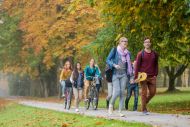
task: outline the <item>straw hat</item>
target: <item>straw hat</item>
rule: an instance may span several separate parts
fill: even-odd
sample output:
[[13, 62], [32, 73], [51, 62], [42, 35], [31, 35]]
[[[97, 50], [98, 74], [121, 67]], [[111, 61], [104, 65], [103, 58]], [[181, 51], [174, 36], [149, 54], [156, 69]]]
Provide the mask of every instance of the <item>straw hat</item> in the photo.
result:
[[136, 81], [139, 82], [146, 80], [147, 76], [148, 75], [144, 72], [139, 72], [138, 75], [138, 79], [137, 77]]

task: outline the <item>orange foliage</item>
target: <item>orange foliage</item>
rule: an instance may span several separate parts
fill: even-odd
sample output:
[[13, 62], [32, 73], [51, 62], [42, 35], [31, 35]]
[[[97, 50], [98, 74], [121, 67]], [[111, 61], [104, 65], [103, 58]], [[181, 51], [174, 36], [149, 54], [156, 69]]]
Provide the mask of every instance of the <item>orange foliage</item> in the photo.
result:
[[[95, 37], [97, 31], [101, 26], [99, 12], [86, 3], [86, 0], [78, 0], [74, 1], [68, 0], [10, 0], [4, 0], [3, 5], [4, 9], [11, 15], [21, 15], [21, 19], [19, 25], [19, 29], [23, 31], [23, 35], [22, 39], [23, 39], [24, 46], [22, 47], [23, 51], [20, 53], [23, 59], [22, 63], [28, 63], [24, 60], [31, 54], [27, 51], [32, 48], [36, 57], [43, 52], [44, 55], [42, 59], [42, 63], [46, 65], [47, 69], [49, 69], [56, 64], [54, 62], [55, 57], [61, 59], [70, 56], [74, 56], [75, 52], [79, 52], [82, 47], [92, 41]], [[32, 70], [26, 66], [26, 72]]]

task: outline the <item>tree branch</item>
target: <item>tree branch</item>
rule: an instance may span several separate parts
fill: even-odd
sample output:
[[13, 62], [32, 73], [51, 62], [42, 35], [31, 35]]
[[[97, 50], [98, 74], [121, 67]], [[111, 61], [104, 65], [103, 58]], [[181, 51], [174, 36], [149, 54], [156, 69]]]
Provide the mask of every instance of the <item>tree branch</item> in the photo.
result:
[[173, 76], [177, 77], [183, 74], [183, 73], [188, 66], [188, 64], [184, 65], [180, 65], [182, 66], [178, 68], [175, 75]]

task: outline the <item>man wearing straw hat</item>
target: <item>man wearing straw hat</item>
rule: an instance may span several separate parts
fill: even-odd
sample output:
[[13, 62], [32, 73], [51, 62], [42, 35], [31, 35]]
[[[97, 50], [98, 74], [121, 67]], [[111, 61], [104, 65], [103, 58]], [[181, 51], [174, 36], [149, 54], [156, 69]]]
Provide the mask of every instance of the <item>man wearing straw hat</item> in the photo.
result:
[[[143, 81], [140, 82], [142, 89], [141, 95], [142, 111], [144, 115], [148, 115], [149, 114], [147, 109], [147, 105], [154, 95], [155, 95], [156, 91], [156, 78], [158, 74], [158, 54], [154, 51], [151, 48], [151, 41], [149, 37], [146, 37], [145, 36], [143, 46], [144, 44], [144, 49], [137, 54], [136, 62], [135, 73], [135, 79], [138, 79], [139, 76], [138, 75], [139, 72], [145, 72], [147, 75], [147, 79]], [[148, 88], [149, 92], [148, 94], [147, 90]]]

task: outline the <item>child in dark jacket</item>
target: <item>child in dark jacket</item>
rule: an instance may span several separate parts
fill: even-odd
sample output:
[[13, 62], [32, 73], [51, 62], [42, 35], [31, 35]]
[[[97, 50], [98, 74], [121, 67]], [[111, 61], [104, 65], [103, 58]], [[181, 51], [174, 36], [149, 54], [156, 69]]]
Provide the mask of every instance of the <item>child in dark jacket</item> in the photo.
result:
[[136, 77], [134, 75], [135, 71], [134, 70], [136, 69], [134, 69], [136, 61], [134, 61], [133, 64], [132, 71], [132, 75], [130, 77], [130, 83], [128, 87], [126, 100], [125, 101], [125, 109], [128, 110], [128, 104], [131, 97], [133, 90], [134, 92], [134, 104], [133, 111], [137, 111], [138, 103], [139, 89], [138, 83], [136, 83], [134, 79]]

